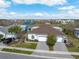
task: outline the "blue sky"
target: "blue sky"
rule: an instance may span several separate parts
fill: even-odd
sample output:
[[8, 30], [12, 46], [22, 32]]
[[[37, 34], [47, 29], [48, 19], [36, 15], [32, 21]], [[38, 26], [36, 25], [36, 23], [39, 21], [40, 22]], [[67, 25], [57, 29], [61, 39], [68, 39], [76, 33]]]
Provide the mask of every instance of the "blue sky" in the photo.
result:
[[6, 19], [30, 19], [28, 18], [33, 19], [64, 19], [62, 18], [67, 19], [65, 18], [70, 19], [78, 19], [79, 17], [79, 0], [0, 0], [0, 18], [3, 19], [1, 18]]

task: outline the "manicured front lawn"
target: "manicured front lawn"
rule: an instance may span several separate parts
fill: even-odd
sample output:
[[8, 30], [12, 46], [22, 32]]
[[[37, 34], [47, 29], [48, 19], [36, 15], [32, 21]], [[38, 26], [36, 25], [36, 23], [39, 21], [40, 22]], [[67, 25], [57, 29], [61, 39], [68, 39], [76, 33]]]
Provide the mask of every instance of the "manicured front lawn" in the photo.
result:
[[[65, 34], [66, 36], [67, 34], [68, 40], [69, 42], [67, 43], [71, 43], [72, 47], [68, 46], [70, 47], [67, 46], [69, 51], [72, 52], [79, 52], [79, 39], [75, 37], [74, 31], [71, 29], [73, 28], [69, 29], [66, 27], [63, 29], [63, 31]], [[69, 27], [69, 26], [68, 25], [68, 27]]]
[[4, 48], [3, 47], [2, 51], [11, 52], [17, 53], [28, 54], [32, 54], [32, 51], [26, 51], [14, 49]]
[[[18, 44], [13, 47], [24, 48], [35, 49], [37, 45], [37, 43], [21, 43], [23, 44]], [[34, 52], [32, 51], [26, 51], [14, 49], [7, 48], [3, 48], [2, 51], [11, 52], [17, 53], [28, 54], [32, 54]]]
[[37, 43], [21, 43], [23, 44], [18, 44], [13, 47], [25, 48], [34, 49], [35, 49], [37, 45]]
[[75, 59], [79, 59], [79, 56], [75, 56], [74, 55]]
[[74, 37], [70, 37], [69, 35], [69, 39], [73, 44], [75, 46], [71, 47], [68, 47], [68, 50], [71, 52], [79, 52], [79, 39], [78, 39]]
[[[79, 45], [79, 40], [73, 37], [74, 38], [70, 37], [70, 40], [73, 42], [74, 46], [75, 47], [70, 47], [67, 49], [71, 52], [79, 52], [79, 47], [78, 49]], [[79, 56], [72, 56], [76, 58], [74, 59], [79, 59]]]
[[79, 49], [76, 47], [72, 47], [67, 49], [71, 52], [79, 52]]

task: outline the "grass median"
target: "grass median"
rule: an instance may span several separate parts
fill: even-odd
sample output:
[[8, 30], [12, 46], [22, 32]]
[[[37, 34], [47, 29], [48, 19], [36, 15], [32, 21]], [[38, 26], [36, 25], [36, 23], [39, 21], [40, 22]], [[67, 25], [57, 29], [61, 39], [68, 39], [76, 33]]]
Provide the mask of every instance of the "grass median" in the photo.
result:
[[16, 45], [13, 47], [24, 48], [35, 49], [37, 45], [37, 43], [21, 43], [23, 44]]
[[17, 53], [26, 54], [32, 54], [34, 52], [32, 51], [27, 51], [14, 49], [7, 48], [3, 48], [2, 51], [9, 52]]
[[19, 44], [9, 45], [12, 47], [23, 48], [34, 49], [36, 49], [37, 43], [30, 43], [26, 42], [28, 43], [23, 43]]

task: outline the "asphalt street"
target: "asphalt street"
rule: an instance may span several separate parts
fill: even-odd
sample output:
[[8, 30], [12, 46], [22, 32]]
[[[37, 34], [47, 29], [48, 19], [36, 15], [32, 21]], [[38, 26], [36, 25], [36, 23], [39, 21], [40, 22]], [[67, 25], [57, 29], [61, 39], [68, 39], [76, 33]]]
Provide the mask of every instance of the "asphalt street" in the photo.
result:
[[13, 54], [4, 53], [0, 53], [0, 59], [52, 59], [50, 58], [44, 58], [40, 57], [28, 56], [21, 55]]

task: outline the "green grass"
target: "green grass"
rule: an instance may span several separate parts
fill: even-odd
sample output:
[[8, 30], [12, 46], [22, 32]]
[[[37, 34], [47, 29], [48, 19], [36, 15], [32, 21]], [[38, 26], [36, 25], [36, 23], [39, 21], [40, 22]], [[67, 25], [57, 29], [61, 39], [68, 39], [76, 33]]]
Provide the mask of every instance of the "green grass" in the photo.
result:
[[[75, 47], [71, 47], [67, 49], [71, 52], [79, 52], [79, 47], [78, 49], [79, 45], [79, 40], [77, 38], [73, 37], [69, 37], [69, 39], [73, 42], [74, 46]], [[79, 59], [79, 56], [72, 56], [76, 58], [74, 59]]]
[[79, 48], [75, 47], [72, 47], [67, 49], [71, 52], [79, 52]]
[[[68, 37], [68, 40], [72, 42], [74, 46], [72, 47], [68, 47], [68, 50], [71, 52], [79, 52], [79, 47], [78, 49], [79, 45], [79, 39], [75, 37], [74, 32], [73, 34], [74, 30], [73, 32], [74, 26], [74, 24], [68, 24], [70, 25], [66, 25], [62, 28], [64, 28], [68, 30], [64, 32]], [[74, 59], [79, 59], [79, 56], [72, 56], [76, 58]]]
[[17, 53], [28, 54], [32, 54], [32, 51], [26, 51], [14, 49], [4, 48], [3, 47], [2, 51], [11, 52]]
[[35, 49], [37, 45], [37, 43], [21, 43], [23, 44], [15, 45], [15, 47], [24, 48]]
[[76, 58], [74, 59], [79, 59], [79, 56], [72, 56]]
[[72, 43], [73, 41], [74, 47], [70, 47], [67, 49], [71, 52], [79, 52], [79, 47], [78, 49], [79, 45], [79, 39], [78, 39], [74, 37], [70, 37], [69, 35], [69, 39]]

